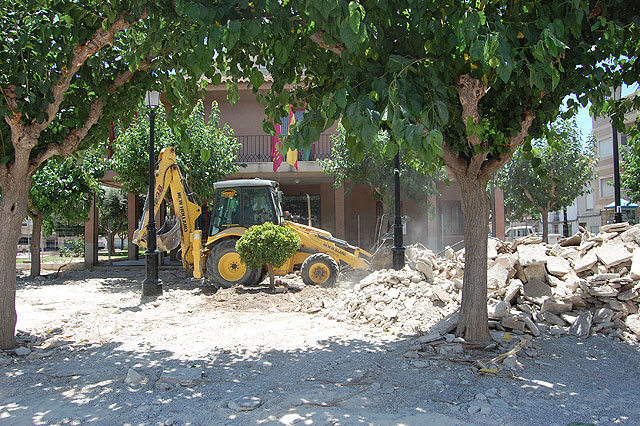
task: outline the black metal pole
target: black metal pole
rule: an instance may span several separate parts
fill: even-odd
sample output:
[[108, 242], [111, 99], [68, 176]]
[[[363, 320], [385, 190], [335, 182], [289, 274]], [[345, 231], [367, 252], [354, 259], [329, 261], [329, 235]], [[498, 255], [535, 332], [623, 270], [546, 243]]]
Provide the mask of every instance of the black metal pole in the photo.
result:
[[617, 130], [612, 123], [613, 149], [614, 182], [615, 204], [614, 223], [621, 223], [622, 221], [621, 191], [620, 186], [619, 156], [618, 137]]
[[155, 157], [154, 142], [155, 110], [151, 107], [149, 111], [150, 123], [149, 164], [148, 212], [149, 216], [147, 231], [147, 250], [145, 251], [146, 261], [146, 277], [142, 284], [142, 292], [143, 296], [157, 296], [162, 295], [163, 291], [161, 282], [158, 278], [159, 260], [159, 253], [157, 249], [155, 215], [155, 197], [154, 193], [155, 183]]
[[403, 245], [403, 234], [401, 214], [400, 193], [400, 168], [399, 151], [394, 158], [394, 178], [395, 194], [394, 198], [395, 208], [394, 233], [394, 245], [392, 249], [393, 257], [393, 266], [395, 270], [399, 270], [403, 268], [405, 264], [405, 248]]
[[563, 235], [564, 237], [568, 237], [569, 235], [568, 216], [567, 211], [567, 206], [563, 207]]
[[[618, 134], [612, 117], [612, 128], [613, 150], [614, 183], [614, 205], [615, 209], [614, 216], [614, 223], [622, 223], [622, 209], [621, 202], [620, 183], [619, 160]], [[615, 102], [618, 87], [613, 86], [612, 98]]]

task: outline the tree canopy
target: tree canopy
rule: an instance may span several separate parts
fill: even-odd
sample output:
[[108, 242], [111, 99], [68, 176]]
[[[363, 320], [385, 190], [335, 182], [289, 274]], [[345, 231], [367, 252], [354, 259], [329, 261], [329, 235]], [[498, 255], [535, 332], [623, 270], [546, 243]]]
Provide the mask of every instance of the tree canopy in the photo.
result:
[[508, 164], [497, 175], [498, 184], [505, 192], [505, 204], [517, 217], [527, 213], [535, 212], [540, 215], [543, 225], [543, 239], [547, 242], [548, 230], [548, 213], [571, 205], [577, 197], [585, 193], [588, 182], [594, 178], [594, 172], [597, 161], [595, 140], [592, 135], [584, 145], [581, 133], [574, 121], [560, 120], [549, 125], [543, 138], [533, 140], [530, 145], [518, 149]]
[[33, 220], [32, 237], [30, 246], [31, 254], [31, 276], [40, 275], [40, 235], [43, 230], [46, 236], [53, 232], [55, 224], [60, 222], [74, 224], [81, 223], [87, 220], [93, 196], [99, 192], [100, 179], [105, 172], [105, 164], [96, 148], [85, 151], [83, 159], [75, 156], [65, 158], [55, 157], [48, 160], [35, 171], [28, 197], [28, 214]]
[[629, 198], [629, 201], [640, 203], [640, 140], [637, 134], [629, 141], [629, 147], [622, 152], [621, 175], [620, 174], [622, 188], [625, 190], [625, 196]]
[[[392, 205], [394, 198], [394, 170], [392, 160], [385, 156], [384, 151], [395, 145], [390, 139], [388, 132], [381, 132], [376, 136], [377, 140], [365, 157], [356, 162], [350, 152], [346, 143], [346, 133], [343, 126], [338, 126], [336, 134], [332, 136], [332, 145], [331, 158], [319, 161], [324, 172], [334, 177], [334, 186], [338, 187], [349, 181], [353, 183], [361, 183], [371, 187], [376, 197], [387, 207]], [[423, 161], [410, 155], [402, 154], [401, 159], [400, 179], [402, 198], [414, 200], [425, 204], [429, 196], [438, 194], [435, 185], [438, 180], [443, 180], [447, 177], [443, 170], [433, 176], [427, 171], [428, 167]]]
[[[185, 122], [187, 143], [176, 137], [169, 124], [163, 107], [158, 107], [154, 129], [156, 158], [161, 149], [170, 146], [175, 147], [178, 165], [195, 197], [200, 202], [204, 203], [212, 199], [214, 194], [213, 183], [237, 171], [239, 166], [236, 162], [240, 146], [229, 125], [220, 126], [217, 104], [212, 105], [210, 118], [205, 122], [204, 104], [200, 99]], [[112, 168], [118, 175], [118, 180], [122, 182], [122, 187], [131, 193], [143, 193], [148, 191], [148, 159], [149, 137], [149, 119], [146, 112], [142, 109], [129, 121], [121, 122], [118, 128], [118, 135], [113, 144], [113, 155], [110, 161]]]

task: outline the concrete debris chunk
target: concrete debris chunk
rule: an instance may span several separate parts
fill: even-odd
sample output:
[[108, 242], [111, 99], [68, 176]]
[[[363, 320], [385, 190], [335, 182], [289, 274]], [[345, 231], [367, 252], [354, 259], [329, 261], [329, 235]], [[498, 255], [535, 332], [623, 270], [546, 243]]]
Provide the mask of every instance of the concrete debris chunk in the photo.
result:
[[592, 311], [585, 311], [578, 316], [575, 320], [571, 326], [569, 330], [569, 334], [581, 338], [588, 337], [590, 333], [592, 324], [593, 316]]
[[527, 244], [525, 245], [518, 245], [517, 250], [519, 257], [520, 264], [524, 267], [532, 265], [543, 264], [547, 262], [546, 247], [542, 244]]
[[509, 273], [507, 269], [500, 263], [495, 263], [487, 272], [487, 287], [490, 289], [497, 289], [503, 287], [507, 281]]
[[621, 222], [623, 223], [618, 223], [608, 224], [601, 227], [600, 230], [601, 234], [603, 233], [616, 232], [618, 233], [623, 232], [631, 228], [631, 227], [628, 222]]
[[573, 307], [572, 303], [561, 302], [550, 299], [545, 299], [540, 310], [542, 313], [546, 312], [550, 312], [556, 315], [571, 311]]
[[574, 272], [579, 273], [586, 271], [590, 269], [598, 262], [598, 258], [595, 253], [590, 252], [578, 260], [574, 264]]
[[559, 242], [559, 245], [563, 247], [574, 246], [578, 246], [582, 243], [582, 238], [580, 234], [576, 234], [563, 240]]
[[177, 383], [183, 386], [191, 386], [197, 384], [201, 381], [202, 375], [202, 371], [197, 368], [174, 368], [176, 369], [167, 370], [163, 371], [159, 380], [164, 382], [171, 383]]
[[635, 244], [640, 245], [640, 226], [637, 225], [623, 232], [620, 236], [623, 242], [628, 243], [636, 242], [635, 243]]
[[637, 336], [640, 337], [640, 314], [633, 314], [628, 316], [625, 320], [625, 324], [628, 330], [633, 333]]
[[626, 249], [624, 245], [611, 243], [606, 243], [594, 251], [599, 260], [608, 268], [612, 267], [631, 260], [633, 255]]
[[630, 272], [630, 276], [631, 278], [636, 280], [640, 279], [640, 248], [635, 248], [632, 260], [632, 264]]
[[565, 258], [552, 256], [548, 257], [546, 265], [548, 273], [561, 277], [569, 273], [570, 269], [569, 263]]
[[551, 287], [543, 280], [537, 280], [529, 280], [524, 286], [524, 297], [529, 300], [541, 306], [545, 300], [552, 297], [552, 292]]

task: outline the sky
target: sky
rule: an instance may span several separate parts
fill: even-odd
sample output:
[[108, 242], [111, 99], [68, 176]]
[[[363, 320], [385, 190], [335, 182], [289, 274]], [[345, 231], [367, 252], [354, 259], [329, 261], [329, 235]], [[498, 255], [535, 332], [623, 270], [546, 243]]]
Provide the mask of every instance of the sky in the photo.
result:
[[[591, 118], [589, 114], [589, 106], [585, 108], [580, 108], [578, 113], [576, 116], [576, 121], [583, 135], [583, 138], [585, 138], [591, 133], [592, 129], [592, 123]], [[639, 87], [638, 83], [631, 86], [622, 86], [622, 96], [625, 96], [636, 91]]]

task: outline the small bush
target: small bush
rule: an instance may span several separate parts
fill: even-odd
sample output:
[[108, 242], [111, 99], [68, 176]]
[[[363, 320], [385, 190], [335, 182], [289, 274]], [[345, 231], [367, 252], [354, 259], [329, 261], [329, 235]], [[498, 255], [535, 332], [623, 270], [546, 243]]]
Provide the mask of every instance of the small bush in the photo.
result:
[[84, 251], [85, 249], [84, 244], [84, 240], [81, 238], [77, 239], [67, 240], [64, 242], [65, 246], [60, 249], [60, 255], [64, 257], [79, 257], [84, 256]]
[[270, 287], [274, 287], [274, 281], [273, 268], [281, 267], [285, 262], [295, 254], [300, 245], [300, 240], [297, 234], [290, 229], [267, 222], [261, 225], [257, 225], [253, 226], [246, 231], [236, 244], [236, 248], [242, 260], [249, 268], [256, 269], [261, 268], [266, 264], [269, 272], [270, 280]]

